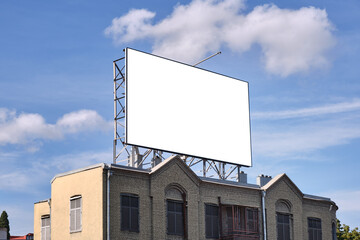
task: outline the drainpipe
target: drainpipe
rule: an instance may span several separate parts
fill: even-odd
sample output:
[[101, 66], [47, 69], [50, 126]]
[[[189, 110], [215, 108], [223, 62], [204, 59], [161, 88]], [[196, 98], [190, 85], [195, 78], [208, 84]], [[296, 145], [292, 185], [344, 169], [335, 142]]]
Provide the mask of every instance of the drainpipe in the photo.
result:
[[110, 176], [112, 175], [111, 172], [111, 166], [107, 166], [107, 240], [110, 240], [110, 212], [109, 214], [110, 206]]
[[51, 230], [52, 226], [51, 221], [52, 223], [51, 212], [51, 198], [47, 200], [49, 206], [49, 210], [50, 224], [50, 239], [51, 237]]
[[264, 240], [267, 240], [267, 234], [266, 219], [265, 204], [266, 191], [264, 190], [261, 191], [262, 195], [262, 208], [263, 222], [263, 226]]

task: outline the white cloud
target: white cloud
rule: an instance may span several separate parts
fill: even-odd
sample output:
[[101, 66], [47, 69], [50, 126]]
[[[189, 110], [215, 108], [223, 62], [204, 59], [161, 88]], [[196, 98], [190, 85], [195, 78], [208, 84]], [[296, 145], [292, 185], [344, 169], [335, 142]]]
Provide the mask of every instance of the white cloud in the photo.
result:
[[280, 126], [258, 131], [252, 133], [253, 151], [257, 154], [265, 156], [282, 156], [284, 157], [295, 156], [299, 154], [304, 154], [329, 147], [348, 143], [352, 140], [360, 137], [360, 129], [355, 125], [349, 122], [344, 121], [343, 124], [336, 124], [332, 122], [321, 121], [319, 122], [306, 124], [299, 126]]
[[[254, 153], [265, 156], [292, 158], [296, 159], [300, 155], [302, 159], [308, 154], [318, 150], [334, 146], [346, 144], [350, 142], [354, 139], [360, 138], [360, 129], [357, 123], [360, 121], [360, 99], [352, 99], [354, 100], [320, 106], [289, 110], [266, 112], [258, 112], [251, 115], [253, 119], [258, 119], [253, 123], [252, 135], [253, 149]], [[270, 125], [268, 119], [274, 120]], [[285, 121], [280, 121], [283, 119], [288, 119]]]
[[[51, 139], [51, 140], [63, 138], [65, 134], [71, 134], [83, 131], [102, 130], [110, 129], [111, 123], [105, 121], [96, 111], [90, 110], [82, 110], [66, 114], [57, 121], [56, 124], [52, 124], [46, 123], [45, 119], [39, 114], [27, 113], [23, 113], [16, 115], [15, 111], [11, 111], [7, 109], [0, 109], [0, 145], [11, 144], [24, 144], [38, 140]], [[29, 148], [30, 151], [36, 150], [42, 143], [37, 143]]]
[[281, 119], [298, 118], [302, 117], [321, 116], [321, 115], [339, 113], [348, 112], [358, 110], [360, 110], [360, 99], [354, 99], [354, 100], [347, 102], [336, 103], [323, 106], [305, 108], [293, 110], [278, 111], [266, 112], [256, 112], [251, 114], [251, 119]]
[[17, 190], [22, 189], [26, 189], [24, 188], [28, 185], [29, 179], [29, 177], [24, 170], [24, 172], [20, 172], [12, 171], [14, 172], [5, 173], [1, 173], [0, 178], [0, 189], [13, 189]]
[[91, 110], [81, 110], [79, 111], [73, 112], [66, 114], [57, 121], [56, 125], [62, 129], [64, 130], [64, 132], [73, 133], [80, 132], [78, 131], [94, 130], [98, 129], [103, 130], [109, 129], [109, 124], [112, 124], [107, 122], [95, 111]]
[[227, 46], [233, 51], [239, 53], [250, 50], [254, 44], [258, 44], [262, 50], [266, 70], [272, 73], [286, 76], [298, 72], [306, 71], [314, 67], [321, 67], [328, 64], [325, 54], [335, 43], [332, 33], [333, 27], [328, 19], [326, 11], [312, 7], [301, 8], [297, 10], [281, 9], [274, 5], [266, 5], [258, 6], [248, 13], [243, 13], [244, 1], [232, 0], [215, 1], [211, 0], [193, 0], [189, 5], [177, 5], [169, 16], [156, 23], [151, 24], [156, 14], [145, 9], [132, 9], [124, 16], [113, 19], [112, 24], [104, 30], [106, 35], [112, 37], [116, 45], [142, 39], [150, 39], [154, 40], [153, 53], [159, 55], [190, 63], [194, 63], [202, 58], [207, 54], [216, 52], [223, 46]]

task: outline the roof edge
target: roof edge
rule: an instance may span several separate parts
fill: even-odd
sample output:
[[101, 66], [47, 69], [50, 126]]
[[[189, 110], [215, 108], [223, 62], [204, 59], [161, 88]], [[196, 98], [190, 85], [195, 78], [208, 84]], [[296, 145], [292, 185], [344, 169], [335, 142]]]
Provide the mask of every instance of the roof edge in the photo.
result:
[[36, 204], [47, 202], [52, 199], [50, 198], [42, 200], [41, 200], [37, 202], [33, 203]]
[[211, 178], [207, 177], [203, 177], [199, 176], [200, 180], [203, 182], [217, 184], [228, 185], [226, 186], [240, 187], [252, 189], [257, 190], [261, 190], [261, 189], [258, 184], [244, 183], [220, 179]]
[[78, 169], [73, 170], [66, 172], [55, 175], [50, 182], [50, 184], [52, 184], [56, 178], [62, 177], [65, 176], [70, 175], [81, 172], [96, 168], [100, 167], [105, 168], [106, 164], [104, 163], [100, 163], [98, 164], [90, 165], [90, 166]]

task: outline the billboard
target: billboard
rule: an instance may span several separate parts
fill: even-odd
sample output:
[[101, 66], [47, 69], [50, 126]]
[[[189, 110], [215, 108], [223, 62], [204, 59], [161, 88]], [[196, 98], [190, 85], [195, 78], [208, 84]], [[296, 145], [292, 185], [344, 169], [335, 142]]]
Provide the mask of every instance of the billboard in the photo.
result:
[[125, 142], [130, 145], [166, 151], [205, 159], [214, 160], [247, 166], [252, 166], [251, 155], [249, 104], [248, 83], [243, 81], [150, 54], [128, 48], [126, 48], [126, 107]]

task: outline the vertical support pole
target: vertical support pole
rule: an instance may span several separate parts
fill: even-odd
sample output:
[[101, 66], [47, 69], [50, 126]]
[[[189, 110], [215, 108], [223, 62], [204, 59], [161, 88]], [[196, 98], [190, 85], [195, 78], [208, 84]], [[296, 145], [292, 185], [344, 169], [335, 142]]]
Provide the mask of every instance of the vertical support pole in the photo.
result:
[[139, 167], [139, 163], [141, 162], [141, 158], [139, 150], [139, 148], [135, 146], [132, 146], [131, 149], [131, 153], [129, 161], [129, 166], [131, 167], [135, 167], [135, 168]]
[[221, 175], [222, 171], [221, 169], [222, 165], [220, 161], [218, 164], [218, 171], [219, 179], [222, 179], [222, 173]]
[[113, 149], [113, 164], [116, 164], [116, 154], [117, 136], [117, 102], [116, 104], [117, 99], [116, 76], [116, 64], [117, 63], [113, 62], [113, 68], [114, 86], [114, 93], [113, 91], [114, 99], [114, 132]]
[[206, 177], [206, 161], [207, 160], [203, 159], [203, 177]]
[[136, 159], [135, 161], [136, 155], [136, 150], [134, 146], [132, 146], [131, 149], [131, 153], [129, 161], [129, 164], [127, 164], [131, 167], [135, 167], [135, 165]]
[[237, 181], [240, 182], [241, 181], [240, 178], [240, 167], [238, 164], [237, 169]]
[[222, 163], [222, 178], [224, 181], [226, 177], [225, 174], [225, 168], [226, 164], [224, 163]]

